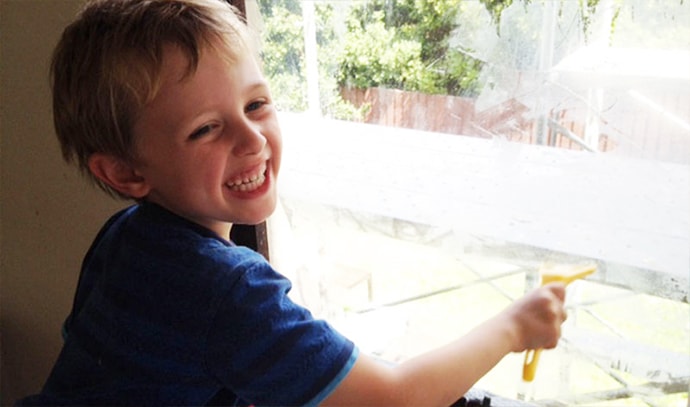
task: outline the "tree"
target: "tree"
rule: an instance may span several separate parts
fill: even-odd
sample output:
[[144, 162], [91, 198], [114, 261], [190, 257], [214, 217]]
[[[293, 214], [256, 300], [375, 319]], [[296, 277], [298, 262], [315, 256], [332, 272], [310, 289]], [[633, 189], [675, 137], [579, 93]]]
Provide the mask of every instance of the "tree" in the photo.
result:
[[262, 37], [263, 43], [262, 51], [263, 69], [271, 86], [276, 106], [280, 109], [292, 111], [303, 111], [306, 107], [306, 86], [303, 24], [301, 18], [301, 8], [298, 0], [263, 0], [258, 2], [264, 20]]
[[477, 80], [482, 62], [449, 47], [449, 39], [456, 26], [456, 19], [462, 0], [373, 0], [353, 9], [348, 21], [347, 31], [339, 60], [340, 68], [337, 79], [341, 86], [352, 86], [363, 88], [378, 86], [434, 94], [462, 95], [473, 94], [477, 91]]
[[[279, 109], [290, 111], [304, 111], [307, 107], [307, 88], [304, 25], [302, 18], [302, 8], [299, 0], [258, 0], [259, 8], [264, 20], [262, 37], [263, 43], [262, 53], [264, 65], [263, 69], [271, 87], [275, 103]], [[341, 98], [334, 80], [337, 71], [336, 38], [331, 22], [333, 15], [332, 8], [326, 4], [317, 4], [316, 10], [317, 20], [317, 43], [318, 47], [320, 103], [322, 113], [326, 116], [342, 119], [356, 119], [362, 117], [363, 108], [358, 109]]]

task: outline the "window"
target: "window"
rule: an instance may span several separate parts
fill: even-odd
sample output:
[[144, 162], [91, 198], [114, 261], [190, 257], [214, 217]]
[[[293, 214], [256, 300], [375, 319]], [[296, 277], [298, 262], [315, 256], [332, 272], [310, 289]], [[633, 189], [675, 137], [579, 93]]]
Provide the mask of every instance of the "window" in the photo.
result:
[[280, 108], [285, 147], [281, 179], [281, 208], [270, 221], [272, 259], [295, 283], [295, 295], [318, 315], [326, 317], [367, 351], [395, 362], [451, 340], [492, 315], [539, 282], [538, 269], [548, 263], [596, 263], [597, 273], [568, 287], [569, 318], [557, 350], [543, 352], [535, 381], [525, 389], [521, 380], [523, 355], [509, 355], [476, 386], [509, 398], [525, 392], [540, 405], [686, 405], [690, 367], [690, 308], [688, 301], [690, 262], [690, 25], [690, 4], [676, 0], [523, 1], [405, 0], [337, 1], [257, 0], [247, 10], [264, 37], [264, 65]]

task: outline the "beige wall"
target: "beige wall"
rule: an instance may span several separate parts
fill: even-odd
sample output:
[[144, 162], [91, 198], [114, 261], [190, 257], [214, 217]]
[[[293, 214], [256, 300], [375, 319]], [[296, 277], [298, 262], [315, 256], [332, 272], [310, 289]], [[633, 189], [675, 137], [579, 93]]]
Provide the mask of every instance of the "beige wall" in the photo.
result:
[[61, 347], [60, 326], [70, 308], [81, 261], [94, 235], [108, 215], [123, 203], [114, 201], [88, 185], [73, 168], [62, 162], [53, 131], [47, 72], [51, 50], [65, 24], [72, 18], [80, 3], [76, 0], [0, 0], [0, 163], [2, 168], [0, 187], [0, 279], [1, 396], [0, 405], [12, 404], [16, 398], [40, 389]]

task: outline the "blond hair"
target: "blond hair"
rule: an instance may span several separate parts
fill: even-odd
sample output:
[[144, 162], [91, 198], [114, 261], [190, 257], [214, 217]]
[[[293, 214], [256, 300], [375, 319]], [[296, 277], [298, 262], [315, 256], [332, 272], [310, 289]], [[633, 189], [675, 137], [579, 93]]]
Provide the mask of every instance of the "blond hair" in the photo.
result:
[[54, 52], [51, 66], [54, 124], [64, 159], [68, 162], [76, 162], [78, 168], [100, 187], [111, 195], [124, 197], [94, 176], [88, 169], [89, 157], [96, 152], [109, 154], [128, 163], [136, 160], [136, 144], [132, 132], [133, 125], [145, 104], [154, 99], [159, 89], [163, 62], [163, 49], [170, 44], [179, 48], [189, 60], [187, 76], [192, 74], [196, 68], [202, 51], [208, 49], [218, 52], [230, 61], [248, 53], [255, 55], [248, 30], [235, 8], [221, 0], [95, 0], [87, 3], [78, 14], [76, 20], [65, 29]]

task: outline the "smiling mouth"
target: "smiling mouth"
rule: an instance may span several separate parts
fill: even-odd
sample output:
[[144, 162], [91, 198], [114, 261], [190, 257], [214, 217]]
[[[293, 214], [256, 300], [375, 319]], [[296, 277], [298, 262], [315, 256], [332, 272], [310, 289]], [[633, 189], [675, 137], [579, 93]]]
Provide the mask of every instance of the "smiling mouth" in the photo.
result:
[[264, 183], [266, 181], [265, 168], [263, 168], [262, 171], [252, 175], [247, 175], [238, 178], [232, 181], [227, 182], [226, 185], [231, 191], [248, 192], [253, 191], [261, 187]]

